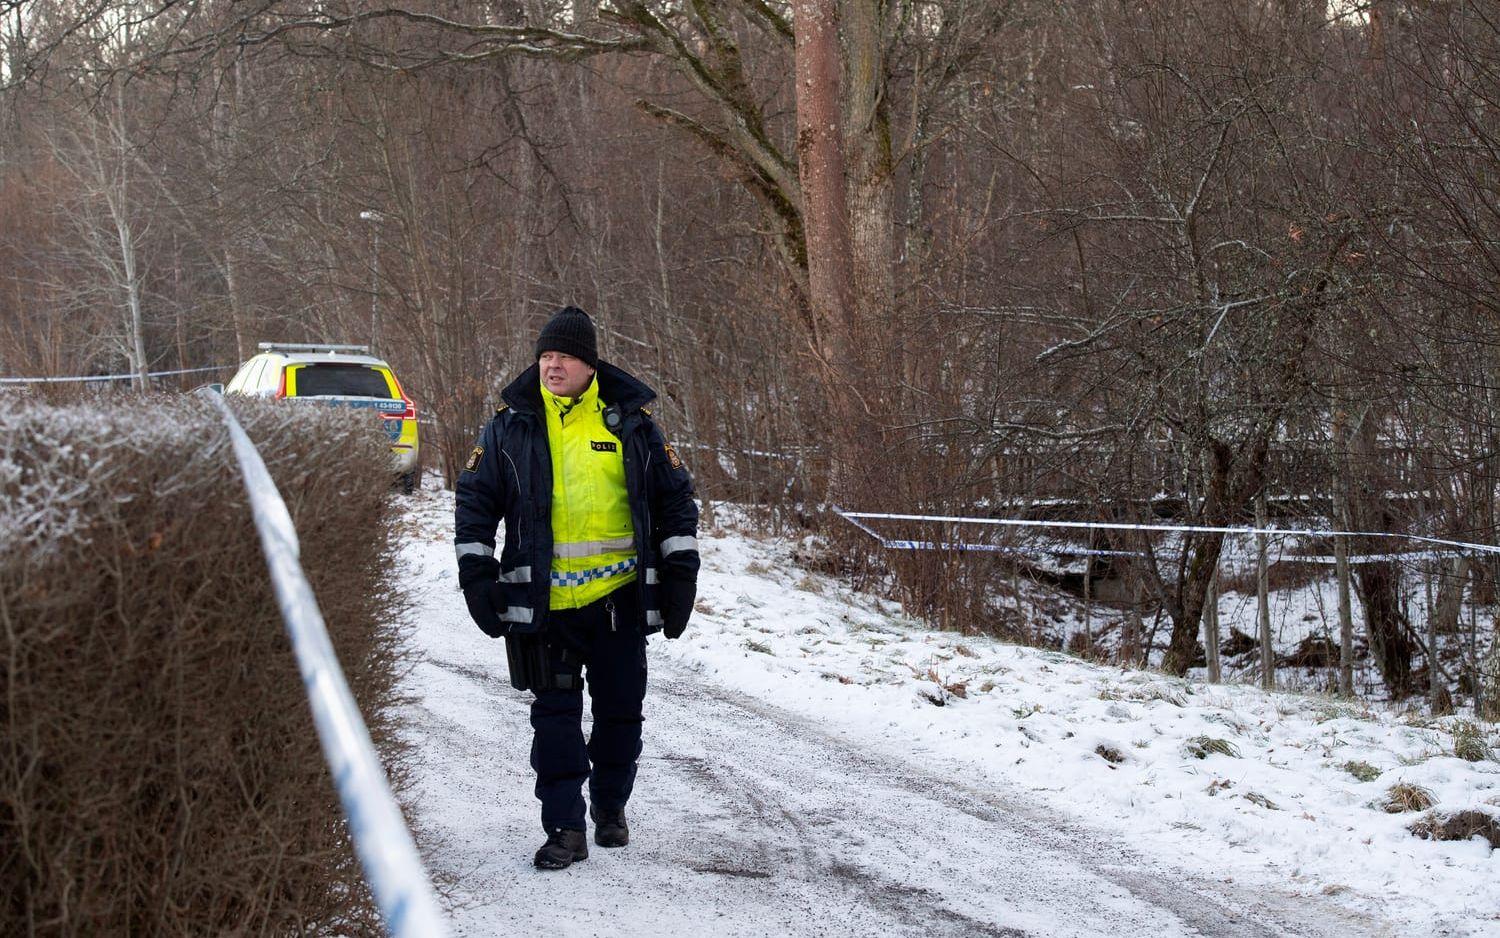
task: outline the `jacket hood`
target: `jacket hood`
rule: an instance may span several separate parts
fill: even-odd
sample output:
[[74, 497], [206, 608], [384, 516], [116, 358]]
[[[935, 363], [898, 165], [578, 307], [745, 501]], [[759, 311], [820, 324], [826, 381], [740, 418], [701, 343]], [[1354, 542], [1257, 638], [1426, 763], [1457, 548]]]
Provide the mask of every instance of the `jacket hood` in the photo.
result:
[[[657, 395], [649, 386], [622, 369], [601, 359], [595, 368], [600, 398], [608, 404], [618, 405], [626, 414], [637, 410], [653, 401]], [[519, 411], [541, 413], [543, 405], [540, 388], [540, 367], [534, 363], [503, 389], [501, 396], [505, 403]]]

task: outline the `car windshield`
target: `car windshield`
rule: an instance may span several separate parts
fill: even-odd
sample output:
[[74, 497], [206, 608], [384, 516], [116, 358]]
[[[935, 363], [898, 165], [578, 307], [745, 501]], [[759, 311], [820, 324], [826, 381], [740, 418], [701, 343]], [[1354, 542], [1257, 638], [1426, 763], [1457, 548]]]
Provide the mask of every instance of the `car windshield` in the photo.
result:
[[384, 375], [377, 369], [362, 365], [346, 364], [320, 364], [301, 365], [296, 376], [296, 396], [346, 396], [391, 399], [393, 395]]

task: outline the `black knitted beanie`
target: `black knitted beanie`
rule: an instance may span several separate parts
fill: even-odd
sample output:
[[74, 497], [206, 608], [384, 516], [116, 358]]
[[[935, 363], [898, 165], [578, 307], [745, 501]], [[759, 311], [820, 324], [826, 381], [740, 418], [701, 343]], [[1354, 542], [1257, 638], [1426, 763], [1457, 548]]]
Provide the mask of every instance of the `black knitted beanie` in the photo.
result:
[[595, 326], [588, 314], [578, 307], [568, 306], [555, 312], [539, 333], [535, 348], [537, 359], [546, 351], [558, 351], [581, 359], [590, 367], [597, 367], [598, 358]]

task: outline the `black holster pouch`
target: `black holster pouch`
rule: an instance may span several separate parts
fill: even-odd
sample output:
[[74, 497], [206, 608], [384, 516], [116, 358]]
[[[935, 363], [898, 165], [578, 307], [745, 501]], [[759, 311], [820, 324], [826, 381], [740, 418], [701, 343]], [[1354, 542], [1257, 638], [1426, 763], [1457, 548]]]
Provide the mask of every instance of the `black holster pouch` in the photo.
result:
[[548, 690], [569, 690], [582, 687], [581, 653], [561, 636], [558, 649], [550, 649], [545, 632], [523, 635], [508, 635], [505, 640], [511, 683], [516, 689], [537, 692]]
[[519, 690], [537, 690], [548, 689], [550, 671], [547, 650], [543, 636], [539, 633], [519, 635], [507, 635], [505, 639], [507, 660], [512, 686]]

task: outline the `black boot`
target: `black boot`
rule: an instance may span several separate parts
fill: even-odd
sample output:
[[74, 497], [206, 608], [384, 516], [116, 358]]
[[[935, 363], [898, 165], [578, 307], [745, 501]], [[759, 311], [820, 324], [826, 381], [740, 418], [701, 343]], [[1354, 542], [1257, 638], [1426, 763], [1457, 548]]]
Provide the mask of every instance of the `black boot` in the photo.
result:
[[623, 809], [606, 810], [591, 804], [590, 812], [595, 825], [595, 842], [599, 847], [612, 848], [627, 846], [629, 840], [629, 831]]
[[586, 859], [588, 855], [585, 831], [574, 829], [558, 829], [549, 833], [546, 843], [537, 851], [534, 861], [536, 867], [542, 869], [564, 869], [574, 862]]

